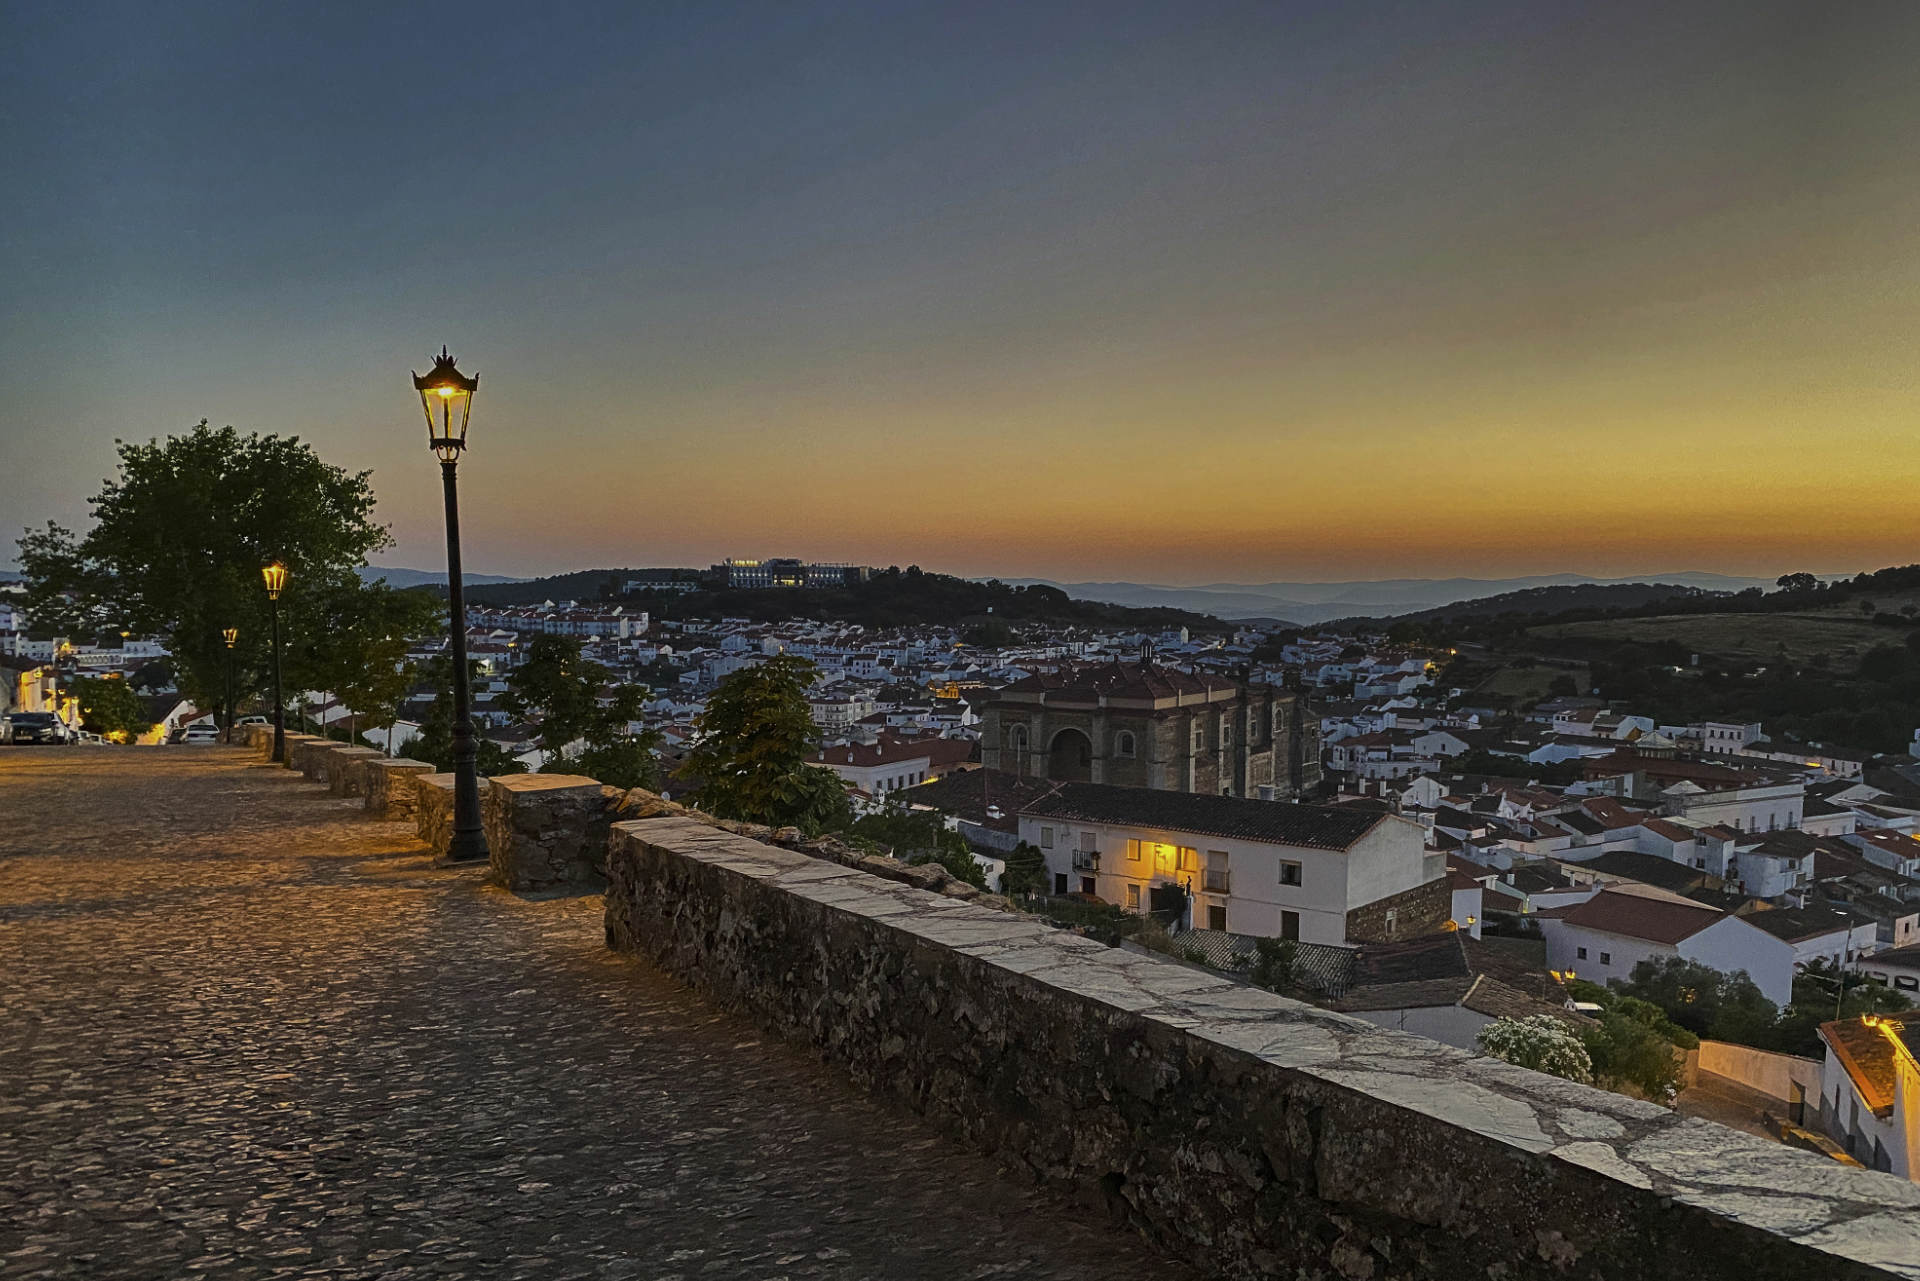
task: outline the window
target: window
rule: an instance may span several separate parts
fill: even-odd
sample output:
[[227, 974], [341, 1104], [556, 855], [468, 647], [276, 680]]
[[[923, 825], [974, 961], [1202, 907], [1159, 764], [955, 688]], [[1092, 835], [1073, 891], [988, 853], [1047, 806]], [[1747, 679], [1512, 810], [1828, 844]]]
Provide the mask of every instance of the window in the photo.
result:
[[1080, 834], [1079, 849], [1086, 852], [1093, 852], [1098, 850], [1098, 841], [1097, 834], [1091, 831], [1085, 831]]
[[1219, 718], [1218, 731], [1219, 746], [1222, 751], [1231, 748], [1233, 730], [1232, 723], [1228, 715], [1223, 713]]
[[1066, 873], [1056, 873], [1054, 876], [1054, 892], [1059, 895], [1065, 895], [1068, 891], [1068, 878]]
[[1040, 828], [1040, 846], [1044, 849], [1052, 849], [1054, 842], [1054, 829], [1048, 825]]
[[1279, 866], [1279, 884], [1287, 886], [1302, 886], [1302, 866], [1299, 862], [1282, 860]]
[[1230, 892], [1229, 865], [1229, 855], [1226, 851], [1208, 850], [1203, 885], [1205, 892], [1226, 894]]
[[1129, 839], [1126, 844], [1126, 857], [1129, 862], [1138, 862], [1142, 859], [1141, 842], [1136, 839]]
[[1096, 895], [1095, 880], [1091, 877], [1082, 877], [1080, 884], [1080, 893], [1091, 896]]
[[1610, 966], [1611, 962], [1611, 953], [1603, 950], [1600, 954], [1600, 963], [1604, 966]]
[[1284, 940], [1298, 941], [1300, 936], [1300, 917], [1298, 912], [1290, 911], [1281, 911], [1281, 928], [1280, 937]]
[[1192, 729], [1192, 750], [1195, 754], [1204, 750], [1204, 727], [1196, 721]]
[[1139, 884], [1129, 883], [1125, 889], [1125, 903], [1127, 911], [1139, 912], [1141, 903], [1140, 888]]
[[1130, 759], [1135, 756], [1136, 748], [1135, 736], [1130, 732], [1120, 732], [1115, 739], [1115, 756], [1124, 759]]
[[1227, 908], [1223, 905], [1209, 905], [1207, 910], [1208, 928], [1217, 931], [1226, 932], [1228, 928], [1227, 921]]
[[1582, 960], [1588, 959], [1588, 950], [1585, 946], [1576, 948], [1576, 953], [1577, 959]]
[[1188, 872], [1196, 871], [1198, 867], [1198, 850], [1192, 847], [1178, 847], [1177, 854], [1177, 867], [1179, 871]]

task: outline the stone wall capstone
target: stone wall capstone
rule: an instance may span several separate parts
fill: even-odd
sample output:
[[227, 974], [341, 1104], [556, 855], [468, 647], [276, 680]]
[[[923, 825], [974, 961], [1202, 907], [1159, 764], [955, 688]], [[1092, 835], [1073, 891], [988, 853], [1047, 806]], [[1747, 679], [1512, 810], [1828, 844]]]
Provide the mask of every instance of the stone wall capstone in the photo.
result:
[[1317, 1009], [1161, 958], [1103, 946], [1071, 933], [723, 831], [707, 821], [668, 815], [614, 824], [608, 841], [606, 927], [609, 946], [639, 953], [780, 1034], [810, 1045], [868, 1086], [906, 1101], [946, 1129], [1088, 1199], [1219, 1275], [1385, 1281], [1454, 1277], [1493, 1281], [1651, 1281], [1862, 1281], [1920, 1277], [1920, 1188], [1630, 1100]]
[[609, 827], [623, 792], [585, 776], [530, 773], [492, 777], [482, 794], [482, 820], [489, 852], [489, 881], [520, 894], [566, 890], [597, 891], [604, 887], [604, 870]]
[[306, 773], [303, 757], [311, 744], [324, 741], [315, 736], [302, 733], [288, 732], [284, 734], [285, 755], [284, 760], [285, 768], [297, 772]]
[[415, 814], [416, 797], [412, 777], [435, 772], [432, 764], [407, 758], [382, 758], [367, 761], [364, 766], [364, 807], [370, 814], [391, 819], [410, 818]]

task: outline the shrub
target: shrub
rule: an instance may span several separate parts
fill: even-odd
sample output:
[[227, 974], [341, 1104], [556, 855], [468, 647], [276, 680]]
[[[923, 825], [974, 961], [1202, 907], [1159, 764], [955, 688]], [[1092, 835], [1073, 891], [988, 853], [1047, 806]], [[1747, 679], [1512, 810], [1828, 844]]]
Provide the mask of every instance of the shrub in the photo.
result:
[[1501, 1018], [1483, 1028], [1476, 1040], [1482, 1052], [1516, 1065], [1582, 1083], [1591, 1083], [1593, 1076], [1593, 1065], [1587, 1050], [1579, 1037], [1567, 1023], [1551, 1015], [1541, 1014], [1518, 1019]]

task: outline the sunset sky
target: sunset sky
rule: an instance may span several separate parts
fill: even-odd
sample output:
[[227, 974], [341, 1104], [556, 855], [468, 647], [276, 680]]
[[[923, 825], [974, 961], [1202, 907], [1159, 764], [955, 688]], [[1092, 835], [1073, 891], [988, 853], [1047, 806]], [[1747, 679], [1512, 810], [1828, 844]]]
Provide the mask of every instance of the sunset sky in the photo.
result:
[[383, 564], [443, 566], [438, 478], [408, 378], [444, 341], [481, 380], [462, 491], [468, 568], [511, 574], [779, 553], [980, 574], [1195, 582], [1557, 572], [1853, 570], [1920, 561], [1920, 3], [1156, 3], [337, 5], [0, 3], [0, 130], [7, 158], [0, 240], [0, 534], [52, 519], [81, 524], [119, 436], [143, 438], [211, 421], [309, 438], [330, 462], [370, 469], [398, 542]]

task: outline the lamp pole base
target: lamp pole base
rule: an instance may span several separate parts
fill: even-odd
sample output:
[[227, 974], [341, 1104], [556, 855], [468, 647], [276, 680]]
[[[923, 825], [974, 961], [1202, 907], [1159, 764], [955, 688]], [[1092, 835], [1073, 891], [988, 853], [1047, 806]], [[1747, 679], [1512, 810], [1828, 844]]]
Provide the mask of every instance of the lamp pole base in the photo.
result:
[[487, 860], [489, 856], [484, 836], [481, 832], [456, 832], [451, 834], [444, 861], [451, 864], [478, 862]]

